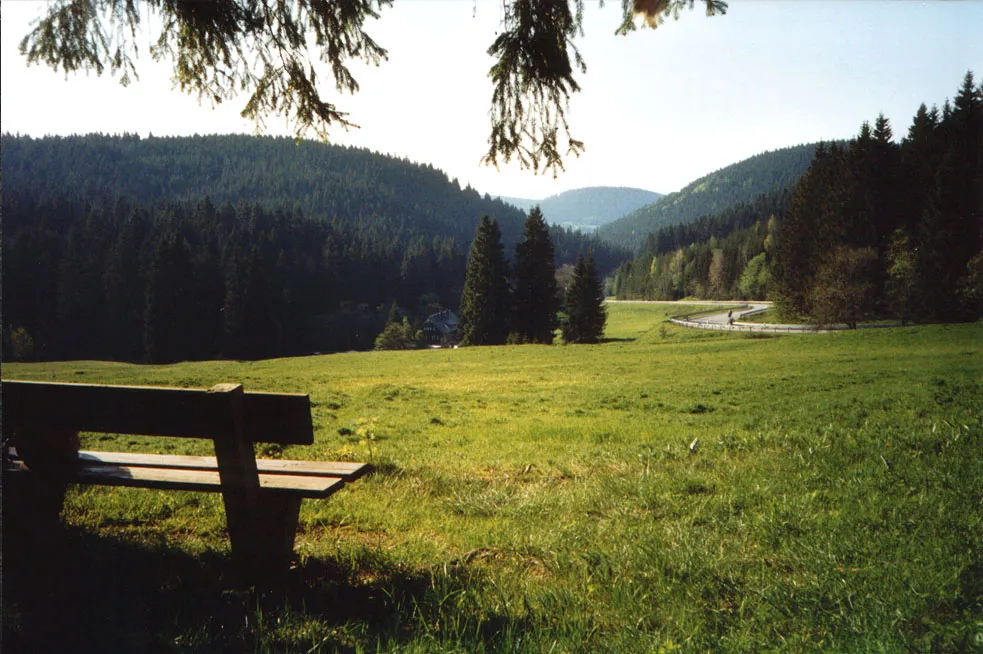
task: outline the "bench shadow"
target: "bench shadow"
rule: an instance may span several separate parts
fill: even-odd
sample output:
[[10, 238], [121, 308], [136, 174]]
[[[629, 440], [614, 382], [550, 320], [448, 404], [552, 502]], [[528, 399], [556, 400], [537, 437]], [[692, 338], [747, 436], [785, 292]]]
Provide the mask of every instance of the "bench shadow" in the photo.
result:
[[[377, 643], [400, 644], [418, 636], [424, 625], [448, 619], [448, 610], [434, 593], [456, 592], [481, 574], [467, 566], [436, 569], [413, 569], [371, 551], [355, 563], [312, 558], [291, 569], [281, 586], [271, 592], [237, 587], [227, 553], [210, 551], [198, 557], [160, 542], [136, 542], [97, 535], [60, 522], [32, 529], [29, 537], [9, 533], [5, 518], [3, 548], [3, 651], [8, 653], [193, 651], [197, 652], [292, 651], [298, 648], [287, 630], [278, 636], [276, 625], [293, 624], [312, 632], [320, 644], [313, 651], [355, 652], [358, 647], [373, 649]], [[488, 643], [502, 640], [502, 634], [520, 633], [529, 627], [510, 617], [468, 615], [465, 610], [454, 618], [469, 625], [475, 639]]]

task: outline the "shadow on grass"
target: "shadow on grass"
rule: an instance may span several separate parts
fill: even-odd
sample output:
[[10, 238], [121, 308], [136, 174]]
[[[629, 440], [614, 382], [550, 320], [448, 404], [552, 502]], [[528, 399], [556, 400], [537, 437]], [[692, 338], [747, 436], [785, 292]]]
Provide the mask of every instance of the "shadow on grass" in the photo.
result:
[[451, 622], [460, 625], [460, 635], [491, 647], [528, 628], [519, 618], [491, 615], [475, 607], [448, 608], [445, 599], [483, 582], [468, 566], [439, 569], [413, 569], [387, 558], [385, 554], [368, 550], [345, 562], [312, 558], [291, 570], [283, 588], [274, 593], [236, 587], [229, 557], [214, 551], [196, 557], [160, 542], [140, 543], [97, 535], [58, 522], [33, 524], [26, 534], [11, 528], [9, 512], [5, 510], [3, 552], [3, 652], [123, 652], [354, 651], [358, 646], [374, 649], [378, 643], [402, 644]]

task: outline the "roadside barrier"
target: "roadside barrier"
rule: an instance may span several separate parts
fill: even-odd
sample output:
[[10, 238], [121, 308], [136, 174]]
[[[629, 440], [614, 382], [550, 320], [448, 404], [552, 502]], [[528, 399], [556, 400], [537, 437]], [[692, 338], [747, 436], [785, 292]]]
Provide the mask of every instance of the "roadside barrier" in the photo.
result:
[[844, 325], [837, 325], [825, 327], [818, 327], [814, 325], [773, 325], [758, 323], [735, 322], [731, 324], [720, 324], [691, 320], [685, 317], [677, 318], [670, 318], [670, 323], [685, 327], [708, 330], [754, 333], [821, 333], [849, 329]]
[[[721, 313], [720, 308], [711, 308], [671, 317], [670, 320], [680, 319], [678, 320], [691, 321], [695, 316], [714, 315]], [[752, 306], [748, 304], [739, 304], [732, 307], [734, 309], [740, 309]], [[750, 315], [756, 311], [750, 311], [739, 315], [739, 317], [743, 317], [746, 315]], [[762, 309], [759, 311], [763, 311], [766, 309]], [[727, 306], [724, 307], [726, 310]]]
[[[800, 325], [736, 322], [729, 324], [712, 323], [691, 319], [686, 315], [678, 317], [673, 317], [668, 320], [673, 324], [690, 328], [721, 331], [732, 331], [750, 333], [773, 333], [806, 334], [826, 333], [836, 331], [843, 331], [851, 329], [848, 325], [840, 324], [823, 326], [813, 325]], [[898, 327], [901, 323], [886, 323], [882, 324], [875, 324], [859, 325], [858, 329]], [[741, 318], [761, 310], [739, 314]]]

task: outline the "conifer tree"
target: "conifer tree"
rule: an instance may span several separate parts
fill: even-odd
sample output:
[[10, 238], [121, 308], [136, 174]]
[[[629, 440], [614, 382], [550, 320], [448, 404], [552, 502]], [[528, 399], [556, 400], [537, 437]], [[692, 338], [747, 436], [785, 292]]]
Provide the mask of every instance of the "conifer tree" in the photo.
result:
[[911, 146], [917, 144], [924, 148], [938, 125], [938, 109], [934, 107], [931, 113], [923, 102], [916, 113], [905, 140], [905, 146]]
[[514, 310], [511, 327], [520, 342], [552, 344], [557, 323], [558, 302], [555, 269], [555, 256], [549, 230], [539, 207], [535, 206], [531, 209], [525, 224], [525, 239], [516, 245], [516, 280]]
[[[787, 308], [810, 313], [819, 320], [842, 313], [836, 307], [864, 305], [863, 310], [852, 309], [852, 315], [888, 308], [904, 321], [910, 318], [932, 321], [974, 320], [979, 313], [960, 290], [973, 272], [969, 262], [980, 252], [983, 211], [983, 99], [971, 73], [967, 74], [953, 104], [946, 102], [941, 113], [921, 105], [901, 146], [894, 143], [889, 121], [881, 114], [872, 129], [866, 122], [844, 152], [818, 150], [811, 168], [798, 182], [790, 208], [781, 221], [773, 262], [778, 298]], [[855, 283], [854, 270], [863, 270], [864, 284]]]
[[189, 310], [188, 296], [193, 282], [191, 270], [191, 257], [187, 240], [174, 233], [166, 233], [158, 241], [147, 278], [144, 319], [144, 341], [147, 359], [153, 363], [169, 363], [188, 358], [189, 344], [195, 325], [196, 316]]
[[144, 350], [143, 333], [146, 285], [144, 280], [145, 266], [140, 256], [141, 246], [145, 237], [147, 224], [136, 211], [121, 224], [115, 244], [111, 246], [103, 278], [106, 296], [108, 320], [108, 337], [113, 344], [112, 357], [136, 362], [143, 358]]
[[893, 138], [893, 132], [890, 126], [889, 120], [885, 117], [883, 113], [880, 113], [875, 122], [875, 126], [873, 132], [873, 138], [877, 143], [884, 144], [890, 143]]
[[104, 285], [102, 280], [104, 265], [103, 254], [106, 243], [97, 221], [90, 216], [70, 228], [59, 272], [58, 314], [62, 339], [60, 344], [64, 355], [76, 349], [82, 344], [88, 344], [97, 358], [106, 356], [106, 311]]
[[795, 314], [805, 312], [805, 297], [819, 263], [820, 253], [836, 244], [832, 232], [837, 222], [830, 214], [834, 204], [831, 192], [843, 158], [842, 150], [836, 144], [829, 147], [819, 144], [812, 164], [796, 185], [787, 213], [778, 224], [772, 255], [772, 271], [777, 302], [782, 313]]
[[277, 346], [275, 316], [269, 279], [269, 271], [257, 246], [252, 246], [248, 251], [238, 250], [234, 253], [229, 274], [227, 278], [225, 299], [223, 309], [225, 324], [225, 354], [232, 357], [246, 359], [275, 355]]
[[938, 139], [939, 115], [938, 109], [934, 107], [930, 112], [924, 103], [920, 105], [901, 147], [902, 168], [904, 176], [903, 188], [899, 190], [902, 200], [904, 226], [907, 232], [914, 237], [918, 236], [920, 224], [927, 200], [934, 185], [939, 156]]
[[483, 215], [470, 249], [461, 304], [460, 319], [461, 345], [493, 345], [505, 343], [509, 332], [509, 288], [500, 229], [496, 220]]
[[967, 274], [967, 264], [981, 249], [980, 226], [983, 220], [983, 152], [983, 96], [975, 87], [972, 72], [966, 75], [952, 107], [947, 100], [943, 109], [942, 120], [937, 129], [937, 158], [931, 170], [932, 177], [920, 222], [916, 231], [919, 250], [916, 296], [919, 313], [933, 321], [974, 320], [979, 312], [958, 293], [961, 281]]
[[564, 340], [568, 343], [596, 343], [603, 335], [606, 318], [606, 311], [603, 305], [604, 295], [602, 282], [598, 279], [592, 254], [589, 251], [587, 257], [579, 256], [574, 267], [573, 277], [566, 292], [567, 319], [563, 326]]

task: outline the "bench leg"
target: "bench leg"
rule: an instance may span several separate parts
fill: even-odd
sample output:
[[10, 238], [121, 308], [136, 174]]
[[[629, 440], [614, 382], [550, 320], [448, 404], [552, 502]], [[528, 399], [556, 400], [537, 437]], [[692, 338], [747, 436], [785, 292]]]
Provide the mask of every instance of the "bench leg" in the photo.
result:
[[254, 540], [237, 539], [235, 532], [230, 532], [233, 559], [249, 584], [267, 587], [279, 586], [285, 581], [293, 555], [294, 542], [298, 524], [301, 498], [273, 492], [260, 492], [258, 506], [251, 513], [257, 536]]
[[261, 512], [265, 533], [266, 556], [274, 570], [288, 571], [293, 555], [294, 543], [298, 525], [301, 502], [301, 498], [272, 493], [263, 493], [260, 498]]

